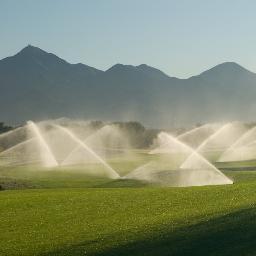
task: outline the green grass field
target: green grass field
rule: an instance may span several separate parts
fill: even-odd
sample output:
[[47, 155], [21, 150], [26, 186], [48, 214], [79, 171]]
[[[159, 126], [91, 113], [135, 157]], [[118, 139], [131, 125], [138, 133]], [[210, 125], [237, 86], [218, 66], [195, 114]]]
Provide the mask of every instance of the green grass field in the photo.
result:
[[[252, 255], [256, 255], [256, 246], [254, 241], [256, 234], [256, 171], [240, 171], [225, 170], [224, 172], [235, 181], [234, 185], [181, 188], [165, 188], [130, 180], [112, 181], [106, 178], [100, 178], [84, 174], [80, 168], [42, 171], [31, 168], [0, 168], [0, 183], [9, 189], [0, 192], [0, 255], [98, 255]], [[135, 159], [127, 159], [123, 162], [113, 160], [111, 165], [125, 173], [146, 161], [143, 156]]]

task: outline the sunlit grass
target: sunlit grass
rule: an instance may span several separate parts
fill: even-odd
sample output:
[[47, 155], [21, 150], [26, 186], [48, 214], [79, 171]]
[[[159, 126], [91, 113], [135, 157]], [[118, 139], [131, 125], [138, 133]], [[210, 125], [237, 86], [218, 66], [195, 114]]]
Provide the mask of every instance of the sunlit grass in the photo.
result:
[[[32, 167], [0, 168], [0, 180], [16, 184], [16, 190], [0, 191], [0, 255], [137, 255], [243, 255], [254, 255], [256, 249], [253, 242], [248, 244], [256, 236], [255, 211], [256, 199], [256, 171], [240, 171], [224, 170], [225, 174], [234, 180], [235, 185], [212, 186], [181, 188], [163, 188], [132, 180], [112, 180], [89, 173], [81, 166], [45, 170]], [[113, 159], [109, 161], [112, 167], [124, 174], [155, 157], [140, 153], [123, 159]], [[97, 172], [98, 164], [85, 167]]]

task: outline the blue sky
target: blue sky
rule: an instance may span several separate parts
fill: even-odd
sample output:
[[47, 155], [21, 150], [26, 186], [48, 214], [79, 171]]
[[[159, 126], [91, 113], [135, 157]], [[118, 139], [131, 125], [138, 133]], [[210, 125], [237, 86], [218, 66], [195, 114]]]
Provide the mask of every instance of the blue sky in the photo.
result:
[[255, 72], [256, 72], [256, 60], [255, 56], [256, 42], [256, 1], [252, 0], [165, 0], [60, 0], [0, 0], [0, 58], [12, 55], [28, 44], [37, 46], [47, 51], [52, 52], [72, 63], [81, 62], [100, 69], [105, 70], [117, 63], [137, 65], [144, 63], [160, 69], [170, 75], [185, 78], [199, 73], [219, 63], [226, 61], [234, 61]]

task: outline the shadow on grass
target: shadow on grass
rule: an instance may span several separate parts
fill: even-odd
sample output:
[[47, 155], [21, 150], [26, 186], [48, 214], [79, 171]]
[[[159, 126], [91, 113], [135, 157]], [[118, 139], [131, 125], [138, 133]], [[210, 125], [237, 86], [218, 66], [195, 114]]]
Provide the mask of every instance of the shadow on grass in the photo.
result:
[[[256, 255], [256, 208], [244, 210], [194, 225], [188, 226], [178, 230], [170, 231], [171, 228], [164, 227], [165, 232], [149, 234], [147, 238], [115, 247], [98, 252], [85, 254], [86, 248], [88, 247], [94, 247], [93, 243], [95, 243], [95, 248], [99, 246], [99, 241], [90, 241], [59, 250], [44, 254], [44, 256], [63, 255], [85, 255], [108, 256], [114, 255], [123, 256], [134, 255], [132, 256], [153, 255], [158, 255], [165, 256], [173, 255], [177, 256], [186, 255], [194, 255], [198, 256], [205, 255], [233, 255], [231, 256], [238, 255]], [[118, 234], [116, 236], [107, 238], [101, 242], [107, 245], [110, 240], [114, 241]]]

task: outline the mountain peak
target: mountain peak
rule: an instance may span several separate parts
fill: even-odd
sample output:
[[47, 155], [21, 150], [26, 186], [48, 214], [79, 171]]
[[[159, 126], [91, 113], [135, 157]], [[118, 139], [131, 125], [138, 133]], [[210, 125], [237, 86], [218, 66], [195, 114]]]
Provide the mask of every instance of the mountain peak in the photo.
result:
[[156, 75], [154, 76], [158, 75], [156, 76], [164, 78], [170, 77], [169, 76], [165, 74], [165, 73], [158, 69], [145, 64], [141, 64], [138, 66], [136, 66], [136, 68], [146, 73], [150, 73]]
[[75, 64], [71, 64], [56, 55], [52, 53], [47, 52], [35, 46], [29, 44], [16, 54], [13, 56], [5, 58], [1, 61], [2, 65], [8, 66], [11, 70], [16, 70], [19, 72], [34, 72], [41, 75], [46, 72], [50, 72], [53, 77], [50, 77], [52, 81], [59, 79], [59, 73], [63, 77], [69, 74], [73, 74], [74, 80], [79, 79], [90, 76], [94, 76], [99, 73], [104, 72], [99, 70], [81, 63]]
[[20, 52], [17, 53], [17, 55], [35, 55], [50, 54], [45, 51], [39, 48], [40, 47], [33, 46], [29, 44], [27, 46], [23, 48]]
[[226, 75], [238, 75], [242, 73], [253, 74], [255, 74], [246, 69], [237, 63], [235, 62], [225, 62], [220, 64], [219, 64], [208, 70], [201, 73], [200, 76], [209, 76], [207, 75], [221, 76], [225, 74]]
[[134, 74], [139, 74], [149, 76], [156, 78], [170, 78], [166, 74], [158, 69], [155, 68], [147, 65], [145, 64], [141, 64], [137, 66], [120, 64], [119, 63], [114, 65], [105, 72], [110, 73], [121, 73], [119, 74], [129, 73], [129, 75]]
[[135, 66], [131, 65], [126, 65], [118, 63], [109, 68], [106, 72], [111, 72], [115, 71], [114, 72], [118, 71], [133, 70], [135, 69]]
[[227, 70], [231, 70], [235, 71], [238, 70], [249, 71], [247, 70], [243, 67], [237, 63], [235, 62], [224, 62], [216, 66], [211, 69], [218, 69], [223, 68]]
[[29, 44], [25, 47], [19, 52], [15, 55], [11, 57], [20, 62], [24, 62], [28, 64], [35, 63], [33, 64], [38, 64], [47, 68], [52, 67], [50, 66], [55, 66], [60, 63], [65, 65], [69, 64], [68, 62], [63, 59], [52, 53], [47, 52], [41, 49], [40, 48]]

